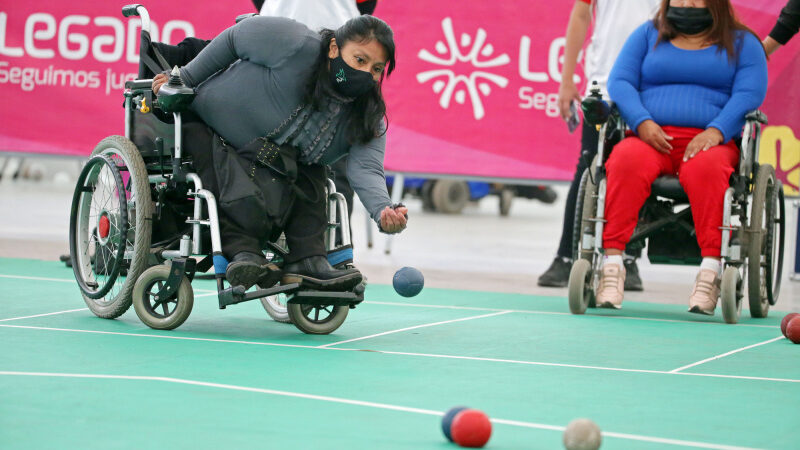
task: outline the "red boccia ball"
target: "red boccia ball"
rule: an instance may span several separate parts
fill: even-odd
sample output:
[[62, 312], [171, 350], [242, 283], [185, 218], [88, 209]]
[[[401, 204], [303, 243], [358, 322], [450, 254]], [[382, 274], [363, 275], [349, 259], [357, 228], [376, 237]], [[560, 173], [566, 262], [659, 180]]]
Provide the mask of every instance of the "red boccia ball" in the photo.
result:
[[798, 313], [791, 313], [784, 316], [784, 317], [781, 322], [780, 327], [782, 334], [786, 337], [787, 337], [786, 333], [786, 329], [788, 325], [789, 322], [794, 318], [800, 316], [800, 314]]
[[451, 428], [452, 437], [454, 442], [463, 447], [470, 447], [474, 448], [483, 447], [488, 441], [491, 435], [492, 427], [488, 416], [481, 411], [473, 409], [467, 409], [458, 413], [453, 420]]
[[786, 328], [786, 337], [791, 341], [796, 344], [800, 344], [800, 315], [791, 319], [788, 324]]

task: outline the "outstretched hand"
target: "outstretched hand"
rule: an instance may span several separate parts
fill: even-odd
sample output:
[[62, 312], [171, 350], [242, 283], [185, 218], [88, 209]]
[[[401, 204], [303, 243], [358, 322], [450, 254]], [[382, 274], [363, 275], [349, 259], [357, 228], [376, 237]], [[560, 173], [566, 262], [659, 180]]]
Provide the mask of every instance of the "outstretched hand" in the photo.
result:
[[380, 219], [380, 223], [382, 231], [390, 234], [399, 233], [407, 227], [407, 219], [408, 209], [404, 206], [399, 206], [394, 209], [388, 206], [381, 212]]

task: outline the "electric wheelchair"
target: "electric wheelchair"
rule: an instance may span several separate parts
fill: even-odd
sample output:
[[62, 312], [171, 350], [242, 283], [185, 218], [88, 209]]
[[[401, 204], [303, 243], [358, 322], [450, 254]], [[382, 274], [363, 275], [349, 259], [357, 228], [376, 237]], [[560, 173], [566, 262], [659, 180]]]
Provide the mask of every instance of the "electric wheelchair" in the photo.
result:
[[[195, 93], [182, 83], [176, 71], [156, 98], [151, 89], [152, 78], [127, 81], [124, 89], [125, 136], [108, 136], [98, 144], [79, 176], [73, 197], [70, 219], [70, 252], [73, 270], [85, 302], [94, 314], [103, 318], [115, 318], [127, 311], [132, 303], [139, 318], [153, 329], [174, 329], [189, 317], [194, 300], [191, 282], [196, 274], [214, 268], [219, 308], [259, 298], [271, 317], [279, 322], [290, 322], [307, 334], [329, 334], [342, 324], [350, 310], [364, 299], [364, 283], [347, 292], [312, 291], [299, 284], [277, 285], [246, 292], [243, 286], [230, 286], [224, 278], [227, 262], [222, 255], [216, 198], [205, 188], [182, 149], [182, 111], [191, 101]], [[346, 202], [329, 179], [327, 196], [328, 228], [326, 243], [332, 265], [352, 263], [352, 251]], [[157, 74], [170, 66], [156, 50], [157, 63], [146, 52], [151, 47], [149, 14], [142, 5], [128, 5], [123, 8], [124, 17], [139, 16], [142, 21], [140, 59]], [[282, 238], [265, 248], [266, 258], [280, 267], [288, 251]]]
[[[721, 254], [724, 268], [721, 279], [720, 302], [724, 321], [733, 324], [739, 320], [743, 296], [747, 295], [751, 317], [766, 318], [770, 306], [775, 304], [778, 298], [782, 274], [785, 227], [784, 195], [780, 180], [776, 179], [774, 166], [758, 163], [761, 128], [768, 120], [761, 111], [753, 111], [747, 115], [741, 140], [739, 165], [732, 175], [724, 199]], [[574, 314], [583, 314], [587, 308], [595, 308], [595, 290], [599, 282], [603, 253], [604, 210], [606, 193], [605, 164], [613, 147], [625, 137], [627, 127], [615, 106], [604, 101], [595, 82], [590, 94], [581, 104], [585, 120], [599, 130], [597, 154], [582, 176], [577, 199], [573, 240], [574, 263], [569, 277], [568, 288], [569, 309]], [[627, 248], [643, 248], [646, 240], [648, 258], [652, 263], [675, 264], [700, 264], [701, 258], [687, 197], [676, 176], [661, 176], [653, 183], [651, 194], [640, 211], [638, 222]]]

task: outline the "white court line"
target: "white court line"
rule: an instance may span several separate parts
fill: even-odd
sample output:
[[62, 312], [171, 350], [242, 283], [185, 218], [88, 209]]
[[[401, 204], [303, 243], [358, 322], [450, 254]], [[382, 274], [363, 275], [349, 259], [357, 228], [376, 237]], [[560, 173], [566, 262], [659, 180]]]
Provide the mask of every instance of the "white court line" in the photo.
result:
[[88, 308], [80, 308], [76, 309], [68, 310], [41, 314], [26, 316], [3, 319], [0, 319], [0, 322], [10, 321], [24, 319], [40, 317], [68, 313], [88, 310]]
[[[388, 404], [309, 394], [243, 386], [207, 382], [168, 377], [91, 374], [84, 374], [0, 371], [0, 375], [15, 376], [58, 377], [71, 378], [110, 379], [165, 382], [237, 391], [251, 392], [265, 394], [344, 404], [435, 416], [444, 416], [443, 412], [425, 409]], [[724, 450], [755, 450], [750, 448], [664, 438], [641, 435], [603, 431], [603, 436], [631, 440], [669, 444], [678, 446]], [[492, 418], [492, 423], [521, 427], [557, 431], [562, 431], [566, 428], [561, 426]]]
[[[392, 306], [418, 307], [427, 308], [484, 311], [508, 311], [516, 313], [550, 315], [558, 315], [571, 316], [574, 314], [567, 312], [546, 311], [534, 310], [525, 310], [476, 307], [455, 306], [441, 305], [419, 304], [392, 302], [370, 301], [366, 301], [365, 304], [372, 304]], [[628, 316], [610, 315], [594, 315], [590, 317], [599, 317], [613, 319], [619, 319], [677, 323], [697, 324], [724, 325], [729, 325], [722, 322], [696, 321], [672, 319], [645, 318]], [[776, 325], [737, 324], [736, 327], [776, 328]]]
[[[67, 283], [73, 283], [77, 284], [76, 279], [62, 279], [54, 278], [38, 277], [28, 276], [8, 275], [4, 275], [0, 274], [0, 278], [16, 279], [20, 279], [42, 281], [62, 282]], [[214, 293], [218, 292], [216, 290], [202, 289], [195, 288], [193, 289], [195, 292]]]
[[[776, 382], [800, 383], [800, 379], [791, 379], [711, 374], [680, 372], [676, 373], [654, 370], [617, 368], [556, 363], [466, 356], [417, 353], [376, 350], [369, 352], [392, 355], [465, 360], [472, 361], [489, 362], [554, 367], [558, 367], [636, 373], [687, 376], [694, 376]], [[117, 332], [59, 328], [0, 324], [0, 328], [9, 328], [82, 333], [93, 334], [113, 335], [206, 342], [211, 342], [278, 347], [312, 349], [319, 350], [360, 352], [364, 349], [348, 348], [324, 347], [294, 344], [288, 344], [252, 341], [231, 340], [150, 334]]]
[[[372, 301], [368, 301], [367, 304], [373, 304], [395, 306], [416, 307], [471, 310], [480, 311], [508, 311], [518, 313], [553, 315], [572, 315], [571, 313], [563, 312], [542, 311], [532, 310], [518, 310], [455, 306], [435, 305]], [[626, 316], [599, 315], [593, 317], [600, 317], [618, 319], [664, 322], [698, 324], [702, 324], [721, 325], [721, 322], [707, 322], [669, 319], [645, 318]], [[0, 275], [0, 278], [11, 278], [74, 283], [76, 280], [35, 277], [8, 275]], [[775, 328], [775, 325], [737, 324], [736, 327]], [[217, 291], [205, 289], [194, 289], [195, 292], [216, 293]]]
[[746, 350], [774, 342], [783, 339], [783, 335], [775, 338], [762, 342], [737, 349], [690, 364], [671, 370], [670, 373], [677, 373], [689, 368], [696, 366], [715, 360], [720, 359], [733, 354]]
[[19, 279], [33, 280], [40, 281], [48, 281], [59, 282], [72, 283], [77, 284], [77, 282], [74, 278], [72, 279], [63, 279], [40, 277], [27, 276], [9, 275], [4, 275], [0, 274], [0, 278]]
[[318, 346], [318, 348], [326, 348], [341, 344], [364, 340], [385, 335], [407, 331], [420, 328], [431, 327], [445, 324], [484, 318], [496, 316], [510, 313], [512, 311], [502, 311], [494, 313], [451, 320], [419, 325], [385, 332], [362, 337], [336, 342]]

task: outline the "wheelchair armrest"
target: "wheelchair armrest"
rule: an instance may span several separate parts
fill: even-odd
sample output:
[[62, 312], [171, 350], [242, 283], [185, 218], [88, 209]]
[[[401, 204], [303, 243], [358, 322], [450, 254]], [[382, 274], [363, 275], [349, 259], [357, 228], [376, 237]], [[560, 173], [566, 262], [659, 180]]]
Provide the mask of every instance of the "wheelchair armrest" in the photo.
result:
[[138, 79], [136, 80], [130, 80], [125, 82], [125, 88], [132, 90], [147, 89], [151, 89], [153, 80], [151, 79]]
[[761, 123], [767, 125], [768, 121], [766, 114], [759, 110], [754, 110], [749, 113], [745, 116], [747, 122], [753, 121]]

